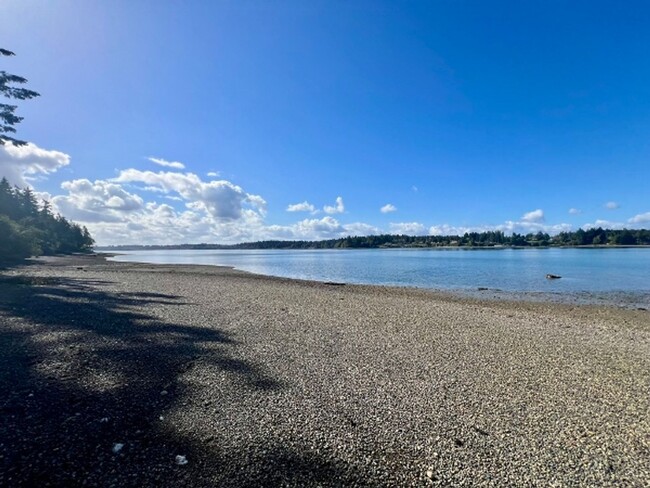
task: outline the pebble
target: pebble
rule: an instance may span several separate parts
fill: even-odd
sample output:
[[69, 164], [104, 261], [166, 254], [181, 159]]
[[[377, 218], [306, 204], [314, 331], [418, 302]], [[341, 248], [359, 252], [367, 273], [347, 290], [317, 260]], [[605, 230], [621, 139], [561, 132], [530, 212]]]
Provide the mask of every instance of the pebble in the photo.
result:
[[[645, 486], [650, 476], [647, 459], [637, 442], [648, 437], [650, 366], [649, 313], [541, 304], [453, 300], [423, 291], [351, 286], [331, 288], [210, 268], [151, 266], [124, 264], [88, 268], [102, 285], [84, 282], [83, 301], [71, 310], [80, 317], [76, 326], [62, 314], [59, 298], [48, 298], [57, 327], [52, 329], [45, 314], [36, 310], [36, 329], [22, 312], [2, 305], [0, 324], [10, 330], [19, 326], [35, 340], [48, 340], [38, 349], [39, 367], [20, 363], [16, 368], [37, 368], [39, 383], [22, 386], [0, 413], [8, 428], [0, 429], [0, 453], [7, 468], [0, 471], [0, 486], [24, 487], [35, 476], [46, 476], [42, 486], [69, 486], [83, 478], [88, 486], [305, 486], [415, 486], [443, 484], [450, 486]], [[58, 396], [60, 373], [52, 364], [80, 364], [67, 350], [67, 340], [84, 343], [82, 355], [89, 370], [70, 369], [66, 386], [74, 396], [60, 411], [45, 407]], [[104, 392], [92, 382], [122, 371], [118, 389]], [[106, 312], [100, 321], [87, 320], [86, 300]], [[48, 269], [37, 264], [19, 273], [39, 275]], [[151, 329], [130, 316], [132, 311], [151, 320]], [[96, 426], [101, 414], [111, 411], [111, 424]], [[204, 359], [190, 369], [178, 367], [199, 355]], [[130, 444], [111, 454], [116, 437]], [[30, 391], [36, 392], [40, 402], [23, 401]], [[168, 340], [167, 332], [181, 332], [182, 340]], [[59, 292], [80, 293], [62, 283]], [[10, 450], [13, 446], [30, 457], [20, 458]], [[82, 413], [64, 424], [69, 411]], [[277, 313], [291, 303], [291, 313]], [[104, 328], [110, 320], [119, 330]], [[51, 274], [69, 278], [56, 268]], [[337, 299], [345, 291], [346, 306]], [[152, 303], [138, 294], [152, 294]], [[456, 449], [455, 438], [465, 445]]]

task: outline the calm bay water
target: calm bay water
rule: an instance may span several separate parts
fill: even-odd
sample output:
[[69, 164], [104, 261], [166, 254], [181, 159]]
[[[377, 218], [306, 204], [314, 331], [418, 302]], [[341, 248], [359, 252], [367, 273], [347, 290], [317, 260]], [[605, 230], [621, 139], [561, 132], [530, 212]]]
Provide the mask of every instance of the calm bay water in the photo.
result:
[[[408, 286], [424, 288], [454, 290], [476, 290], [479, 286], [510, 292], [577, 293], [605, 293], [628, 292], [645, 295], [650, 295], [650, 249], [539, 249], [457, 250], [453, 249], [431, 250], [408, 249], [336, 250], [184, 250], [128, 251], [112, 258], [117, 261], [169, 264], [221, 265], [260, 274], [303, 279], [351, 283]], [[563, 276], [558, 280], [549, 280], [544, 277], [549, 273]]]

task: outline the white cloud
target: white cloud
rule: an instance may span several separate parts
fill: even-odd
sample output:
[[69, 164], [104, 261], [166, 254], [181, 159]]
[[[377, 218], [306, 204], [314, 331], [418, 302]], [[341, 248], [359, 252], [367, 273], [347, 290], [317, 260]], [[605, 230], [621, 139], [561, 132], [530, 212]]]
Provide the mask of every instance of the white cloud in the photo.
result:
[[574, 215], [578, 215], [582, 214], [582, 211], [580, 209], [574, 208], [570, 208], [568, 211], [569, 214]]
[[416, 235], [423, 235], [427, 233], [426, 227], [422, 224], [417, 222], [405, 222], [401, 223], [390, 223], [390, 234]]
[[293, 240], [316, 240], [340, 238], [348, 236], [379, 234], [381, 230], [364, 223], [345, 224], [328, 215], [320, 219], [307, 219], [288, 225], [266, 225], [257, 214], [245, 214], [241, 220], [229, 222], [217, 222], [202, 210], [190, 210], [179, 212], [169, 205], [151, 202], [146, 204], [144, 209], [138, 213], [132, 213], [119, 220], [85, 223], [100, 245], [132, 243], [167, 244], [197, 242], [222, 243], [233, 243], [272, 239]]
[[[227, 181], [203, 181], [196, 175], [189, 173], [163, 172], [157, 173], [132, 169], [121, 171], [117, 178], [108, 181], [100, 180], [93, 182], [83, 179], [64, 182], [62, 187], [68, 193], [52, 197], [53, 208], [68, 218], [86, 225], [100, 245], [134, 243], [166, 244], [190, 242], [216, 242], [233, 243], [260, 239], [269, 234], [264, 223], [266, 212], [266, 202], [261, 196], [247, 193], [237, 185]], [[133, 190], [143, 192], [145, 185], [158, 190], [165, 199], [184, 203], [185, 209], [179, 210], [170, 205], [178, 207], [177, 203], [159, 203], [155, 201], [146, 201]]]
[[592, 223], [587, 223], [582, 226], [582, 229], [588, 229], [601, 227], [604, 229], [622, 229], [626, 226], [624, 223], [611, 221], [607, 220], [599, 219]]
[[261, 213], [245, 207], [238, 220], [223, 220], [215, 219], [201, 202], [186, 202], [187, 210], [180, 211], [165, 203], [149, 202], [141, 204], [139, 208], [127, 211], [127, 199], [121, 197], [121, 201], [106, 194], [103, 201], [98, 190], [107, 185], [113, 185], [125, 191], [121, 186], [113, 182], [98, 182], [91, 184], [92, 188], [77, 182], [67, 182], [68, 195], [55, 197], [53, 203], [55, 209], [64, 215], [86, 225], [100, 245], [133, 243], [166, 244], [193, 242], [219, 242], [232, 243], [255, 239], [263, 234], [263, 219]]
[[219, 177], [220, 175], [220, 173], [215, 171], [210, 171], [212, 172], [208, 172], [207, 175], [209, 177]]
[[604, 204], [604, 206], [606, 209], [610, 210], [614, 210], [619, 208], [620, 206], [617, 202], [611, 201], [608, 202]]
[[336, 199], [336, 205], [334, 206], [324, 206], [323, 211], [328, 214], [333, 214], [342, 213], [346, 210], [345, 209], [342, 197], [338, 196]]
[[486, 226], [478, 231], [487, 230], [499, 230], [507, 234], [514, 232], [524, 234], [531, 233], [544, 232], [550, 234], [555, 234], [562, 232], [571, 231], [573, 227], [571, 224], [565, 223], [554, 224], [548, 225], [541, 222], [517, 221], [506, 221], [505, 223], [494, 226]]
[[[158, 244], [169, 244], [191, 242], [214, 242], [216, 233], [221, 230], [207, 214], [191, 211], [179, 212], [169, 205], [150, 202], [139, 212], [128, 214], [117, 221], [96, 223], [90, 222], [86, 224], [94, 237], [100, 245], [137, 243]], [[222, 235], [227, 235], [228, 231], [223, 231]]]
[[135, 212], [144, 208], [144, 202], [140, 196], [129, 193], [117, 184], [99, 180], [93, 183], [86, 179], [80, 179], [64, 182], [61, 187], [68, 191], [68, 195], [59, 195], [52, 198], [52, 203], [60, 213], [74, 220], [84, 222], [117, 222], [124, 218], [125, 213]]
[[448, 236], [449, 235], [462, 235], [467, 232], [471, 232], [473, 228], [467, 227], [462, 227], [454, 226], [447, 224], [442, 224], [440, 225], [434, 225], [429, 228], [429, 234], [432, 235]]
[[533, 222], [522, 220], [518, 221], [507, 221], [501, 224], [493, 225], [457, 226], [446, 224], [434, 225], [429, 228], [429, 234], [434, 235], [462, 235], [468, 232], [477, 232], [500, 231], [506, 234], [518, 233], [523, 234], [542, 232], [553, 234], [572, 230], [572, 225], [567, 223], [551, 224], [545, 224], [541, 222]]
[[542, 222], [546, 219], [544, 219], [544, 214], [543, 210], [539, 209], [525, 213], [522, 217], [521, 220], [525, 222], [535, 223], [538, 222]]
[[330, 216], [326, 216], [320, 219], [305, 219], [292, 225], [284, 226], [274, 225], [266, 227], [260, 230], [263, 236], [256, 238], [271, 239], [302, 240], [316, 240], [342, 238], [349, 236], [361, 236], [377, 234], [381, 232], [378, 228], [368, 224], [362, 223], [341, 224], [338, 220]]
[[294, 204], [290, 204], [286, 209], [287, 212], [315, 212], [315, 208], [314, 205], [306, 201], [303, 201], [305, 202]]
[[389, 203], [380, 208], [380, 212], [383, 213], [389, 213], [397, 211], [397, 208], [393, 205]]
[[629, 223], [633, 224], [637, 224], [650, 223], [650, 212], [647, 212], [642, 214], [638, 214], [628, 220]]
[[28, 181], [35, 176], [46, 175], [53, 173], [63, 167], [68, 165], [70, 161], [70, 156], [62, 152], [53, 150], [45, 150], [32, 143], [22, 146], [17, 146], [10, 143], [4, 145], [0, 145], [0, 177], [5, 177], [13, 185], [17, 185], [21, 187], [28, 186]]
[[317, 235], [324, 235], [328, 237], [339, 236], [344, 232], [344, 228], [334, 217], [327, 216], [320, 219], [306, 219], [298, 223], [294, 226], [294, 230], [298, 235], [306, 237], [316, 234]]
[[259, 196], [246, 193], [242, 188], [226, 180], [215, 180], [207, 182], [202, 181], [198, 176], [192, 173], [142, 171], [135, 169], [128, 169], [120, 172], [119, 176], [112, 181], [122, 183], [143, 183], [160, 189], [167, 193], [176, 193], [185, 200], [193, 203], [206, 211], [215, 219], [222, 221], [239, 220], [242, 216], [246, 204], [262, 215], [266, 213], [266, 202]]
[[345, 224], [344, 228], [347, 234], [345, 235], [355, 236], [359, 236], [376, 235], [382, 233], [380, 229], [372, 225], [366, 223], [358, 222], [357, 223]]
[[177, 169], [185, 169], [185, 165], [183, 163], [179, 162], [171, 162], [160, 158], [150, 157], [149, 156], [148, 160], [156, 164], [161, 166], [166, 167]]
[[250, 204], [258, 210], [262, 215], [266, 215], [266, 207], [267, 203], [260, 195], [247, 194], [245, 201], [246, 203]]

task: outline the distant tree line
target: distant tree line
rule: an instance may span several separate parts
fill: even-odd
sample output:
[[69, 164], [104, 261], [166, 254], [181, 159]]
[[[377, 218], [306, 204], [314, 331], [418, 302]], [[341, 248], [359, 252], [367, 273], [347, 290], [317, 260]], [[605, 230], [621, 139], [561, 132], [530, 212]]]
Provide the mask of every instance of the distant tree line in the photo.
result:
[[88, 252], [92, 250], [94, 241], [87, 229], [69, 221], [60, 215], [54, 215], [48, 202], [39, 205], [32, 190], [28, 188], [21, 189], [17, 187], [12, 188], [5, 177], [0, 182], [0, 261], [9, 261], [32, 256], [73, 253], [78, 252]]
[[586, 230], [580, 229], [574, 232], [563, 232], [553, 236], [543, 232], [523, 234], [513, 233], [508, 235], [501, 231], [471, 232], [462, 235], [436, 236], [381, 235], [359, 236], [317, 241], [288, 241], [272, 240], [230, 245], [208, 244], [188, 244], [164, 246], [113, 246], [109, 248], [117, 250], [138, 249], [324, 249], [347, 248], [353, 249], [370, 248], [421, 248], [452, 247], [477, 248], [526, 247], [609, 246], [620, 245], [625, 246], [650, 245], [650, 230], [620, 230], [604, 229], [600, 228]]

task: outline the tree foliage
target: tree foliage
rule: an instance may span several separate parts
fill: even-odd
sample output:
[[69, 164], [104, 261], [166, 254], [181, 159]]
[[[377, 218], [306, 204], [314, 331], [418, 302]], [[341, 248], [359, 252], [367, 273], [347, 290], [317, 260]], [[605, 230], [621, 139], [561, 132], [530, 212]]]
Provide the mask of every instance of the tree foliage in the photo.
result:
[[[28, 81], [20, 76], [14, 75], [2, 70], [0, 72], [0, 94], [9, 99], [24, 100], [30, 99], [41, 96], [36, 92], [17, 85], [24, 85]], [[0, 103], [0, 145], [11, 143], [18, 146], [27, 144], [27, 142], [13, 137], [10, 134], [16, 133], [15, 125], [21, 122], [24, 118], [15, 115], [16, 105]], [[0, 48], [0, 56], [14, 56], [13, 52]]]
[[358, 236], [316, 241], [284, 241], [272, 240], [230, 245], [208, 244], [189, 244], [166, 246], [112, 246], [113, 249], [267, 249], [324, 249], [347, 248], [353, 249], [374, 248], [433, 248], [438, 247], [489, 248], [516, 247], [565, 247], [603, 245], [650, 245], [650, 230], [643, 229], [635, 230], [616, 230], [599, 228], [572, 232], [563, 232], [554, 236], [541, 232], [524, 234], [514, 233], [507, 235], [502, 231], [472, 232], [461, 235], [434, 236], [382, 235]]
[[0, 261], [7, 261], [19, 259], [31, 256], [74, 253], [75, 252], [91, 252], [94, 242], [87, 229], [69, 221], [60, 215], [54, 215], [48, 202], [40, 206], [32, 190], [28, 188], [22, 189], [16, 187], [12, 188], [5, 177], [0, 182]]

